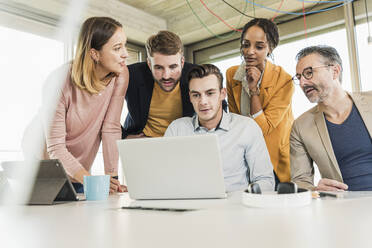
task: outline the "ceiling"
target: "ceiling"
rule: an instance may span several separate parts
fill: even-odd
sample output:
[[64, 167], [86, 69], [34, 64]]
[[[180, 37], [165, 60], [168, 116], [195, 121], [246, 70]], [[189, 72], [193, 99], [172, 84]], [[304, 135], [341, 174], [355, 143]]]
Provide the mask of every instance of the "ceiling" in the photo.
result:
[[[89, 16], [111, 16], [122, 23], [129, 40], [132, 44], [138, 44], [143, 45], [149, 36], [165, 29], [174, 32], [180, 36], [184, 44], [188, 45], [224, 34], [243, 27], [254, 16], [258, 17], [271, 18], [275, 17], [275, 21], [289, 20], [295, 17], [301, 18], [303, 7], [308, 11], [327, 7], [331, 5], [327, 0], [320, 1], [310, 0], [78, 0], [5, 0], [0, 0], [0, 7], [9, 13], [17, 13], [23, 17], [40, 20], [41, 19], [48, 23], [50, 19], [63, 21], [65, 18], [70, 23], [76, 22], [76, 28]], [[288, 15], [287, 12], [296, 12], [300, 15]], [[342, 0], [333, 0], [332, 6], [338, 2]], [[276, 12], [279, 8], [281, 13]]]
[[[145, 12], [151, 15], [165, 20], [167, 29], [178, 34], [186, 45], [213, 37], [232, 31], [233, 28], [240, 28], [252, 18], [243, 15], [236, 10], [243, 12], [247, 15], [260, 17], [271, 18], [277, 14], [274, 10], [280, 9], [280, 11], [287, 12], [302, 11], [303, 7], [310, 8], [314, 6], [319, 7], [319, 1], [279, 0], [253, 0], [249, 1], [243, 0], [199, 0], [119, 0], [120, 2]], [[223, 21], [214, 16], [211, 12], [220, 17]], [[278, 18], [283, 14], [278, 13]], [[267, 7], [273, 9], [268, 11]]]

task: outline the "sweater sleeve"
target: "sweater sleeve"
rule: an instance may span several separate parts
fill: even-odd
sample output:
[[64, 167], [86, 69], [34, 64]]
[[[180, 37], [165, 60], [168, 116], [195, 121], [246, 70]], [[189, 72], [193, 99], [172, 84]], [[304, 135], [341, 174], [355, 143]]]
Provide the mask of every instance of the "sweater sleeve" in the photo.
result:
[[247, 161], [249, 168], [249, 177], [251, 182], [259, 184], [262, 191], [273, 191], [275, 186], [275, 181], [273, 172], [273, 168], [267, 148], [266, 144], [259, 126], [253, 122], [253, 124], [246, 123], [249, 125], [249, 132], [246, 136], [251, 139], [251, 144], [248, 145], [245, 151], [245, 160]]
[[[69, 81], [70, 73], [62, 75], [63, 70], [56, 73], [54, 79], [48, 80], [47, 83], [47, 87], [44, 87], [43, 98], [43, 120], [45, 129], [47, 147], [47, 151], [50, 158], [55, 159], [59, 159], [70, 177], [74, 177], [75, 173], [84, 168], [80, 163], [68, 150], [66, 146], [66, 123], [67, 99], [65, 94], [69, 94], [66, 85]], [[55, 103], [52, 99], [60, 99]], [[61, 85], [60, 81], [64, 81], [65, 84]], [[46, 106], [56, 106], [55, 108]], [[58, 98], [56, 92], [59, 94]], [[65, 80], [61, 79], [65, 78]]]
[[102, 127], [101, 134], [102, 132], [102, 143], [104, 163], [105, 170], [105, 174], [117, 175], [118, 171], [118, 160], [119, 156], [116, 141], [121, 139], [121, 128], [120, 119], [122, 111], [124, 101], [126, 93], [128, 87], [129, 77], [128, 69], [127, 69], [115, 79], [115, 84], [113, 92], [105, 117]]

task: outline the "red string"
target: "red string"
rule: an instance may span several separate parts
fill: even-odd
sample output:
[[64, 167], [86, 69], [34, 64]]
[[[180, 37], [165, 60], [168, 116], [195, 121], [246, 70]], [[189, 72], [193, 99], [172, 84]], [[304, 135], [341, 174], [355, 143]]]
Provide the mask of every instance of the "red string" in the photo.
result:
[[240, 29], [236, 29], [228, 24], [228, 23], [219, 16], [216, 14], [211, 10], [210, 10], [204, 2], [205, 1], [201, 0], [200, 1], [209, 12], [216, 17], [228, 27], [232, 30], [234, 31], [241, 32], [243, 31]]
[[273, 22], [274, 20], [277, 16], [279, 12], [278, 12], [281, 8], [284, 1], [285, 0], [282, 0], [278, 9], [277, 10], [277, 11], [272, 19]]
[[302, 5], [303, 13], [304, 24], [305, 38], [307, 38], [307, 33], [306, 18], [305, 9], [304, 5], [304, 1], [302, 1]]

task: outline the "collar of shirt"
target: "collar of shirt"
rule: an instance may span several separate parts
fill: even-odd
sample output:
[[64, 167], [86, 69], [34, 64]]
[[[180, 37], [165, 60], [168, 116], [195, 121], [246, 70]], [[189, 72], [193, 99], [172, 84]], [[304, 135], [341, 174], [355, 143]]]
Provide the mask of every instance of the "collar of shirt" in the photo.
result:
[[[210, 133], [219, 129], [226, 131], [229, 131], [230, 127], [231, 117], [228, 113], [223, 110], [221, 111], [223, 111], [222, 116], [222, 117], [216, 128], [209, 130]], [[201, 126], [200, 125], [199, 121], [198, 116], [199, 115], [195, 114], [194, 115], [192, 118], [192, 123], [194, 128], [194, 132], [196, 132], [201, 129], [208, 131], [206, 128]]]

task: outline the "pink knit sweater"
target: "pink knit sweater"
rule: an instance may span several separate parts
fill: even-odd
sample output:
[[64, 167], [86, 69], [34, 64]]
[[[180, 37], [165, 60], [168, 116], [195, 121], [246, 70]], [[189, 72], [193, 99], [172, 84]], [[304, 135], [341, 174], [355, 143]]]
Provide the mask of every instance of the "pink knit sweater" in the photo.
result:
[[127, 70], [118, 76], [113, 78], [104, 90], [97, 94], [91, 94], [84, 90], [79, 89], [75, 84], [71, 82], [70, 69], [66, 80], [62, 87], [54, 118], [52, 119], [49, 133], [47, 133], [47, 150], [50, 158], [54, 158], [59, 159], [62, 163], [69, 176], [73, 176], [78, 171], [84, 168], [89, 171], [96, 156], [101, 140], [102, 142], [105, 173], [113, 175], [118, 173], [118, 152], [116, 144], [116, 140], [121, 139], [121, 132], [120, 117], [126, 92], [128, 85], [129, 75]]

